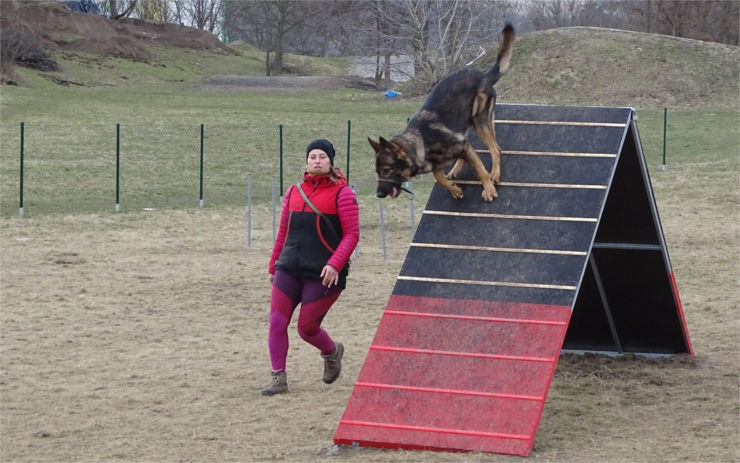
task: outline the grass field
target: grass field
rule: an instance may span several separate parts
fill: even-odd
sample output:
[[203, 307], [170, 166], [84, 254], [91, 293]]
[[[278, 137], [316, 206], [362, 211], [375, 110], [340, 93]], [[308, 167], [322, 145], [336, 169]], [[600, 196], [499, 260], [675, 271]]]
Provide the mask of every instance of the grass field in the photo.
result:
[[[19, 200], [20, 122], [24, 122], [24, 208], [26, 214], [103, 212], [114, 209], [116, 194], [116, 124], [120, 125], [119, 154], [120, 170], [119, 199], [123, 212], [146, 209], [197, 207], [200, 193], [200, 124], [204, 126], [203, 155], [203, 196], [208, 207], [245, 205], [247, 174], [252, 174], [254, 202], [263, 204], [271, 199], [273, 177], [280, 174], [280, 128], [282, 124], [283, 190], [300, 174], [305, 144], [313, 138], [326, 137], [334, 142], [338, 150], [337, 165], [346, 171], [349, 128], [350, 180], [356, 180], [361, 195], [371, 201], [374, 188], [374, 158], [366, 137], [391, 136], [401, 131], [421, 100], [386, 100], [381, 93], [345, 89], [275, 93], [271, 92], [167, 89], [145, 90], [130, 88], [47, 91], [42, 97], [49, 109], [42, 113], [37, 106], [38, 98], [27, 88], [3, 88], [2, 125], [0, 129], [0, 210], [4, 217], [18, 213]], [[694, 160], [737, 163], [736, 149], [740, 119], [738, 112], [727, 110], [688, 109], [668, 111], [666, 161], [668, 165]], [[663, 161], [663, 110], [638, 109], [638, 124], [650, 167], [660, 166]], [[433, 180], [429, 175], [417, 180], [422, 206]]]
[[[338, 148], [337, 166], [346, 170], [348, 120], [351, 128], [350, 177], [357, 178], [361, 188], [370, 193], [374, 165], [367, 137], [399, 132], [415, 109], [416, 101], [386, 101], [380, 93], [363, 93], [347, 90], [290, 93], [202, 90], [171, 89], [146, 95], [147, 105], [131, 103], [142, 99], [141, 90], [90, 90], [101, 103], [94, 105], [75, 96], [80, 90], [45, 94], [49, 107], [64, 107], [63, 112], [48, 111], [42, 116], [33, 105], [36, 98], [25, 89], [3, 89], [2, 168], [0, 180], [3, 194], [2, 209], [5, 216], [18, 208], [19, 122], [24, 121], [25, 137], [24, 160], [32, 163], [25, 172], [26, 201], [35, 201], [42, 211], [75, 212], [74, 204], [91, 189], [101, 199], [92, 206], [110, 208], [115, 195], [116, 123], [121, 127], [120, 150], [122, 185], [122, 206], [127, 211], [150, 207], [181, 207], [197, 204], [199, 188], [200, 124], [204, 124], [204, 194], [207, 205], [244, 205], [247, 173], [253, 173], [255, 197], [262, 202], [269, 200], [272, 176], [280, 173], [280, 124], [283, 128], [283, 152], [284, 188], [300, 174], [306, 143], [315, 137], [330, 138]], [[83, 180], [82, 171], [74, 182], [68, 179], [75, 169], [96, 169]], [[87, 114], [90, 106], [95, 106], [92, 123], [81, 123], [78, 114]], [[29, 108], [20, 115], [4, 108]], [[33, 204], [27, 204], [28, 213], [33, 213]], [[34, 194], [41, 184], [45, 190]]]
[[[36, 74], [21, 71], [26, 87], [0, 87], [0, 461], [290, 462], [519, 462], [521, 458], [484, 454], [456, 454], [333, 447], [332, 440], [410, 242], [408, 202], [384, 200], [389, 255], [383, 260], [372, 155], [365, 137], [397, 134], [422, 100], [414, 98], [386, 100], [381, 93], [347, 89], [304, 91], [224, 91], [202, 84], [208, 73], [259, 72], [258, 54], [220, 59], [156, 49], [174, 64], [165, 68], [97, 59], [67, 61], [67, 79], [95, 85], [61, 87]], [[663, 107], [637, 106], [638, 125], [695, 355], [653, 359], [565, 355], [560, 358], [530, 460], [541, 462], [740, 462], [740, 293], [740, 117], [736, 103], [668, 110], [667, 168], [662, 171]], [[298, 338], [293, 327], [288, 365], [291, 394], [266, 399], [258, 395], [270, 372], [266, 343], [269, 289], [267, 262], [272, 245], [270, 185], [279, 168], [278, 125], [283, 124], [285, 185], [301, 172], [307, 140], [320, 136], [332, 139], [338, 149], [337, 166], [345, 168], [348, 119], [352, 121], [350, 178], [358, 178], [362, 235], [347, 289], [323, 324], [346, 348], [343, 376], [330, 387], [320, 382], [321, 361], [316, 352]], [[27, 215], [17, 217], [18, 129], [25, 122], [28, 168]], [[114, 213], [115, 124], [122, 132], [122, 213]], [[200, 123], [206, 126], [206, 208], [197, 208]], [[245, 174], [253, 173], [255, 196], [251, 247], [246, 247]], [[414, 183], [417, 213], [421, 211], [434, 181], [428, 176]], [[500, 103], [538, 103], [540, 96], [512, 98], [502, 91]], [[347, 63], [323, 61], [312, 66], [337, 73]], [[611, 104], [595, 93], [591, 105]], [[580, 103], [563, 97], [559, 104]]]

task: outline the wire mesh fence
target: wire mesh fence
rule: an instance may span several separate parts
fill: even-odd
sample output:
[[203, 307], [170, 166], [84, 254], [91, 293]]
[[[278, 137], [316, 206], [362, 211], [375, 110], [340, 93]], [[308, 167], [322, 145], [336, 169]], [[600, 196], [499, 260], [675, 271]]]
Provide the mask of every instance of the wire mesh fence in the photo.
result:
[[[71, 214], [191, 208], [205, 205], [209, 207], [247, 207], [248, 238], [252, 228], [251, 219], [252, 206], [271, 211], [273, 236], [277, 226], [281, 196], [291, 183], [296, 182], [305, 165], [304, 147], [308, 140], [317, 136], [316, 129], [309, 129], [310, 123], [284, 131], [282, 126], [268, 128], [254, 125], [151, 124], [147, 125], [91, 124], [40, 125], [20, 123], [14, 126], [0, 125], [0, 216], [7, 217], [14, 215]], [[352, 169], [361, 175], [347, 179], [355, 191], [363, 190], [364, 197], [360, 197], [362, 226], [369, 230], [379, 226], [383, 240], [382, 246], [385, 258], [385, 232], [387, 228], [407, 228], [412, 236], [415, 228], [417, 209], [425, 204], [410, 197], [408, 207], [397, 202], [383, 215], [383, 201], [374, 196], [375, 171], [365, 158]], [[323, 135], [333, 140], [339, 154], [334, 163], [346, 173], [350, 163], [349, 151], [367, 149], [364, 138], [356, 140], [357, 146], [351, 147], [350, 123], [343, 127], [334, 126]], [[434, 182], [432, 175], [417, 180], [415, 190], [424, 197], [428, 196]], [[371, 131], [360, 122], [358, 126]]]
[[63, 128], [47, 127], [27, 127], [20, 126], [12, 134], [8, 127], [4, 127], [0, 136], [2, 151], [2, 168], [0, 172], [0, 209], [3, 215], [15, 213], [22, 204], [43, 212], [54, 210], [71, 211], [70, 203], [82, 209], [92, 211], [104, 209], [106, 202], [112, 199], [111, 181], [115, 181], [115, 157], [105, 155], [101, 150], [103, 140], [96, 127], [81, 127], [73, 134]]
[[[360, 119], [349, 121], [331, 111], [312, 119], [294, 120], [285, 130], [274, 116], [258, 121], [245, 121], [235, 114], [233, 123], [208, 124], [168, 122], [154, 124], [76, 123], [7, 123], [0, 125], [0, 216], [6, 217], [17, 214], [82, 213], [114, 211], [119, 204], [121, 211], [206, 206], [242, 206], [246, 203], [247, 176], [251, 173], [253, 204], [268, 204], [294, 182], [305, 166], [304, 149], [310, 139], [326, 138], [332, 141], [337, 149], [336, 165], [345, 171], [350, 182], [358, 181], [368, 200], [374, 202], [373, 185], [376, 180], [372, 155], [365, 137], [400, 132], [407, 121], [407, 117], [390, 118], [385, 114], [363, 113]], [[641, 131], [647, 151], [662, 148], [662, 170], [666, 163], [667, 110], [642, 112]], [[434, 183], [433, 175], [414, 178], [418, 198], [425, 198]], [[700, 139], [700, 144], [711, 144], [711, 140], [703, 140], [693, 131], [691, 140]], [[350, 171], [350, 152], [353, 157]]]
[[[21, 213], [78, 213], [112, 211], [119, 205], [122, 211], [143, 209], [196, 207], [205, 202], [213, 206], [233, 206], [245, 204], [247, 177], [252, 172], [252, 200], [257, 203], [271, 201], [273, 183], [279, 175], [280, 161], [278, 129], [273, 127], [269, 147], [264, 141], [266, 128], [255, 126], [150, 125], [40, 125], [22, 124], [0, 128], [0, 214], [6, 216]], [[289, 169], [298, 171], [301, 160], [291, 159]], [[292, 174], [284, 176], [288, 182], [294, 180]]]
[[[206, 205], [213, 207], [246, 207], [247, 246], [251, 246], [252, 206], [256, 206], [263, 223], [267, 213], [272, 219], [273, 240], [276, 232], [282, 193], [297, 180], [305, 165], [303, 146], [310, 134], [299, 133], [301, 140], [284, 141], [282, 127], [275, 128], [266, 136], [266, 127], [238, 125], [205, 126], [198, 124], [119, 125], [114, 124], [62, 125], [37, 125], [21, 123], [15, 127], [0, 126], [0, 216], [56, 214], [72, 214], [190, 208]], [[380, 229], [383, 257], [387, 259], [385, 237], [386, 229], [408, 229], [410, 238], [416, 228], [415, 207], [424, 206], [410, 195], [408, 207], [396, 202], [384, 216], [384, 202], [374, 196], [374, 169], [359, 165], [364, 185], [355, 177], [348, 181], [355, 191], [364, 190], [365, 197], [361, 198], [361, 224], [365, 230]], [[349, 164], [350, 136], [348, 123], [345, 135], [336, 130], [331, 134], [341, 155], [334, 163], [346, 172]], [[417, 182], [417, 190], [428, 196], [434, 181], [433, 177]], [[261, 229], [270, 224], [260, 223]]]

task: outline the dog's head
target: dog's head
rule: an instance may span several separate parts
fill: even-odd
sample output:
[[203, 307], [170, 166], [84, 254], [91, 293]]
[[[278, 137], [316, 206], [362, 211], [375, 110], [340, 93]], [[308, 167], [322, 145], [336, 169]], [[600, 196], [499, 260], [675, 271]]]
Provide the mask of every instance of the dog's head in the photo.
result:
[[376, 172], [378, 176], [377, 197], [382, 198], [389, 196], [393, 198], [397, 197], [402, 190], [402, 183], [410, 180], [413, 176], [413, 164], [402, 147], [398, 144], [380, 137], [378, 142], [368, 138], [370, 144], [376, 152]]

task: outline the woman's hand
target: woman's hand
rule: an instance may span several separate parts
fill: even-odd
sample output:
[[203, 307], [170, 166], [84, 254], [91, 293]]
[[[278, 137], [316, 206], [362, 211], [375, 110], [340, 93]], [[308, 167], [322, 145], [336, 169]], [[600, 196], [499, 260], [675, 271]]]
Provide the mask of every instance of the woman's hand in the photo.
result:
[[338, 271], [332, 266], [327, 264], [323, 268], [320, 276], [322, 277], [322, 284], [325, 286], [330, 287], [338, 284]]

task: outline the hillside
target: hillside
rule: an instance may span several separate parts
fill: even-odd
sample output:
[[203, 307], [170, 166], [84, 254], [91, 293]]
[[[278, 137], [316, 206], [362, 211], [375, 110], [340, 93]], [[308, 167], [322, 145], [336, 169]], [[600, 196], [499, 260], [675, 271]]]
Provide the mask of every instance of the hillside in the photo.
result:
[[[515, 42], [511, 71], [496, 85], [500, 101], [521, 103], [626, 105], [645, 107], [705, 107], [734, 109], [740, 107], [740, 47], [666, 36], [598, 28], [562, 28], [519, 35]], [[247, 45], [227, 47], [209, 32], [171, 24], [153, 24], [135, 20], [115, 22], [100, 16], [73, 12], [58, 3], [3, 1], [0, 16], [4, 37], [10, 31], [20, 31], [34, 38], [58, 67], [58, 71], [38, 70], [34, 74], [54, 83], [87, 87], [137, 85], [197, 84], [189, 88], [215, 85], [225, 88], [255, 87], [263, 91], [270, 88], [269, 78], [249, 79], [244, 76], [261, 76], [264, 68], [263, 54]], [[336, 79], [347, 74], [347, 61], [304, 57], [287, 57], [286, 65], [287, 74], [335, 77], [324, 81], [313, 79], [321, 89], [330, 86], [356, 86], [356, 79]], [[496, 45], [492, 44], [487, 54], [476, 66], [483, 68], [491, 65], [496, 56]], [[285, 75], [274, 88], [286, 88]], [[18, 78], [20, 85], [34, 85]], [[304, 78], [297, 87], [306, 87]]]
[[38, 42], [49, 54], [67, 53], [117, 57], [151, 63], [152, 55], [148, 48], [153, 45], [199, 50], [222, 54], [236, 54], [236, 51], [224, 45], [212, 34], [205, 31], [173, 24], [150, 23], [134, 19], [112, 21], [103, 16], [72, 11], [62, 4], [54, 2], [24, 2], [16, 0], [7, 0], [0, 5], [0, 24], [3, 30], [3, 38], [7, 40], [7, 34], [19, 34], [25, 39]]
[[[602, 105], [617, 106], [628, 103], [633, 106], [652, 107], [711, 107], [740, 108], [740, 47], [669, 36], [609, 29], [576, 27], [540, 31], [520, 36], [515, 43], [511, 70], [497, 85], [497, 92], [509, 101], [528, 101], [544, 103], [587, 104], [598, 100]], [[493, 49], [487, 55], [489, 61], [478, 65], [483, 67], [492, 64], [496, 54]]]

